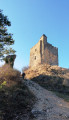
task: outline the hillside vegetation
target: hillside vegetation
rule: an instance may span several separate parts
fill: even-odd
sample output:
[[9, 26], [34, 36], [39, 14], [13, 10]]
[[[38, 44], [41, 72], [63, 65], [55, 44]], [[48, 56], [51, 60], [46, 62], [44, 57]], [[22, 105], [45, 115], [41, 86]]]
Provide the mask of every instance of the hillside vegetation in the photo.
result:
[[42, 64], [34, 67], [28, 68], [29, 69], [25, 70], [26, 76], [26, 78], [34, 81], [37, 82], [42, 86], [50, 90], [59, 91], [60, 92], [69, 93], [69, 69], [58, 67], [60, 66], [53, 66], [46, 64]]
[[14, 85], [15, 83], [16, 85], [19, 80], [20, 76], [20, 72], [19, 71], [14, 69], [11, 67], [10, 66], [10, 65], [5, 64], [4, 66], [0, 67], [0, 86], [4, 81], [6, 84], [6, 86], [11, 86], [13, 84]]
[[11, 66], [5, 65], [4, 66], [0, 68], [0, 120], [23, 120], [21, 119], [25, 120], [29, 119], [31, 120], [30, 118], [31, 114], [31, 110], [34, 103], [35, 98], [34, 96], [25, 85], [26, 84], [21, 83], [20, 72], [17, 70], [15, 70], [13, 69], [9, 67]]

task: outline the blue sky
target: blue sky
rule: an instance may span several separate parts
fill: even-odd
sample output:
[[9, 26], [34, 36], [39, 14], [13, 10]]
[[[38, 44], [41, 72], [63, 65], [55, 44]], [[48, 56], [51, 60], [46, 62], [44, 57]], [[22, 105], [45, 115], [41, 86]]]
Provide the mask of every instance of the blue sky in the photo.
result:
[[[34, 46], [39, 40], [43, 33], [44, 34], [48, 37], [48, 40], [46, 40], [54, 46], [58, 47], [59, 59], [59, 66], [67, 68], [69, 68], [69, 0], [0, 0], [0, 9], [2, 9], [5, 16], [6, 14], [11, 22], [11, 26], [12, 27], [8, 28], [8, 32], [9, 32], [13, 33], [13, 37], [15, 41], [15, 43], [13, 46], [13, 48], [17, 51], [16, 53], [17, 57], [15, 61], [14, 67], [20, 70], [22, 70], [23, 67], [29, 65], [30, 48]], [[0, 64], [2, 64], [1, 62]]]

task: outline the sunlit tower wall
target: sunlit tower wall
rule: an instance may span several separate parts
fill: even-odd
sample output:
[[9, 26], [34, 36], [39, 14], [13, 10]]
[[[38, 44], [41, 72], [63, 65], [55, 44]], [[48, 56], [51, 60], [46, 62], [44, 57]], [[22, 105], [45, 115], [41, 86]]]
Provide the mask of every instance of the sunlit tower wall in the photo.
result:
[[34, 66], [45, 63], [47, 64], [54, 65], [58, 65], [58, 48], [57, 48], [53, 46], [51, 45], [53, 44], [48, 43], [47, 40], [47, 36], [43, 34], [40, 39], [38, 43], [30, 49], [30, 62], [29, 66], [32, 67], [30, 66]]

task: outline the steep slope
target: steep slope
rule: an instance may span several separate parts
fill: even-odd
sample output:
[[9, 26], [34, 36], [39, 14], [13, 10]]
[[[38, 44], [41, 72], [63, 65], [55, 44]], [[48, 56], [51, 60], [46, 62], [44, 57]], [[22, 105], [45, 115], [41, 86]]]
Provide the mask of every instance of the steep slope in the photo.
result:
[[42, 64], [34, 67], [29, 68], [26, 70], [25, 71], [26, 75], [26, 79], [29, 79], [34, 81], [37, 82], [44, 87], [44, 86], [50, 90], [50, 89], [55, 90], [59, 90], [60, 92], [64, 91], [62, 92], [69, 92], [69, 69], [58, 67], [60, 66], [53, 66], [46, 64]]
[[[48, 76], [59, 77], [64, 79], [63, 82], [65, 84], [68, 86], [69, 86], [69, 69], [58, 67], [60, 66], [53, 66], [46, 64], [42, 64], [34, 67], [31, 67], [26, 70], [25, 69], [26, 77], [27, 79], [31, 79], [37, 76], [44, 75]], [[68, 83], [65, 83], [66, 82]]]
[[47, 90], [43, 88], [36, 83], [32, 81], [28, 80], [23, 81], [25, 82], [25, 86], [26, 84], [27, 86], [32, 93], [36, 96], [37, 100], [33, 107], [32, 112], [34, 116], [34, 119], [31, 120], [69, 120], [69, 103], [64, 101], [64, 100], [58, 97], [50, 91]]

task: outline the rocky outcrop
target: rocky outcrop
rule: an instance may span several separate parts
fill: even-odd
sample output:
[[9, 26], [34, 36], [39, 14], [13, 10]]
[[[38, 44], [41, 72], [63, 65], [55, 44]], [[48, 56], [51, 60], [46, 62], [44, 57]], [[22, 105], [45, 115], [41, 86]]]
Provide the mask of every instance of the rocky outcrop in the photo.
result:
[[51, 84], [52, 81], [53, 85], [55, 83], [66, 86], [69, 86], [69, 69], [58, 67], [60, 66], [53, 66], [46, 64], [42, 64], [38, 65], [36, 68], [36, 66], [28, 68], [29, 69], [25, 70], [27, 80], [28, 79], [32, 79], [38, 77], [38, 79], [43, 80], [45, 80], [47, 82], [49, 79]]

